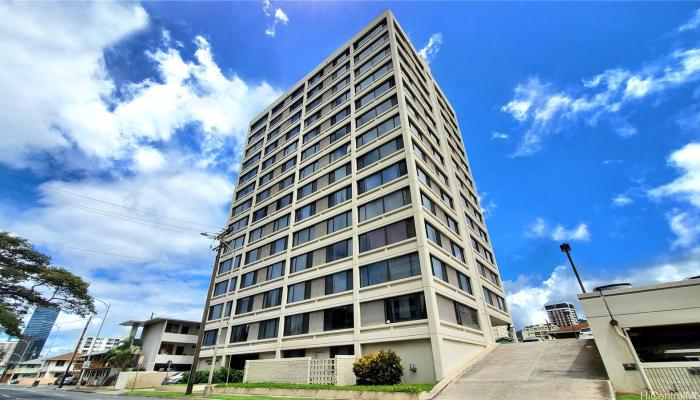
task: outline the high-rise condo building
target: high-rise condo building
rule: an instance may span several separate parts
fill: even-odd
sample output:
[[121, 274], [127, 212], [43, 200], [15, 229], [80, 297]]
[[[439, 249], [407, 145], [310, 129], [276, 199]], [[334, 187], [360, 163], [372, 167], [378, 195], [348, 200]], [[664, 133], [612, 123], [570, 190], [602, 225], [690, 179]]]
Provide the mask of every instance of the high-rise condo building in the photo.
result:
[[33, 313], [23, 331], [20, 339], [14, 349], [11, 362], [13, 363], [30, 360], [39, 357], [56, 320], [60, 311], [58, 307], [36, 307]]
[[401, 356], [407, 382], [436, 382], [474, 353], [494, 343], [491, 327], [511, 324], [498, 270], [454, 111], [390, 10], [385, 12], [343, 45], [251, 122], [229, 217], [228, 228], [219, 250], [211, 288], [200, 362], [204, 367], [216, 353], [218, 362], [242, 369], [245, 360], [288, 357], [328, 358], [346, 354], [363, 355], [383, 348], [395, 350]]
[[559, 327], [573, 326], [579, 323], [579, 319], [577, 313], [573, 304], [568, 302], [549, 303], [544, 306], [547, 313], [549, 321]]

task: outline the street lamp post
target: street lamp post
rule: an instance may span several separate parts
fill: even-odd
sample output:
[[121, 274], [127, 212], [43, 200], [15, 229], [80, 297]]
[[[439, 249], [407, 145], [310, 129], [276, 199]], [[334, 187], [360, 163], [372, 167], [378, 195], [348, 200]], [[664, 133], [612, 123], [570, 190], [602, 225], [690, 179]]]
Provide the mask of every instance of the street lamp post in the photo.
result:
[[110, 308], [110, 304], [109, 304], [102, 300], [94, 297], [94, 299], [99, 301], [103, 303], [106, 307], [105, 313], [103, 318], [99, 325], [97, 333], [95, 338], [92, 342], [87, 355], [86, 359], [83, 364], [83, 368], [81, 369], [78, 381], [75, 386], [78, 387], [81, 385], [83, 374], [86, 368], [86, 362], [89, 369], [89, 364], [93, 349], [98, 339]]
[[568, 259], [574, 272], [581, 289], [582, 293], [586, 293], [586, 291], [582, 281], [576, 267], [570, 254], [571, 248], [569, 244], [567, 243], [562, 243], [560, 246], [561, 251], [565, 253], [566, 253]]

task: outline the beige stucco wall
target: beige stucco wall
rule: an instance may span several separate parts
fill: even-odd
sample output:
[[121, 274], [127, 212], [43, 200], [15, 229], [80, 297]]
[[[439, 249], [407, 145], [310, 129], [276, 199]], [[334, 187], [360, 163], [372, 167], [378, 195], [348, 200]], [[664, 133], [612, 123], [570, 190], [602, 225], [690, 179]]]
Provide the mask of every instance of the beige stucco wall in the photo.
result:
[[[605, 291], [604, 294], [613, 316], [618, 322], [620, 328], [642, 327], [677, 324], [700, 323], [700, 280], [682, 281], [634, 288]], [[644, 387], [639, 371], [624, 371], [623, 363], [634, 363], [634, 359], [624, 339], [615, 333], [614, 327], [609, 323], [610, 318], [599, 293], [586, 293], [578, 296], [584, 310], [613, 387], [618, 392], [639, 393]]]
[[[423, 383], [436, 381], [434, 366], [433, 355], [430, 340], [414, 340], [391, 342], [362, 344], [362, 354], [366, 354], [383, 349], [391, 349], [395, 351], [401, 359], [401, 363], [404, 369], [404, 383]], [[416, 373], [409, 371], [409, 364], [414, 364], [417, 370]]]

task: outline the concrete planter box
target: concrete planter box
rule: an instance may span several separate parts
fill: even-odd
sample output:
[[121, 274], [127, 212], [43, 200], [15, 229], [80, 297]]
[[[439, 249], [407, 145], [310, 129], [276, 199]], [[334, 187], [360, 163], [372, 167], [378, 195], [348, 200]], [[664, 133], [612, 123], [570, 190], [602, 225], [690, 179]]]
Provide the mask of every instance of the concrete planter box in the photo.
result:
[[315, 390], [293, 389], [277, 389], [255, 388], [214, 388], [213, 393], [220, 394], [231, 394], [248, 395], [271, 396], [306, 397], [315, 397], [329, 399], [377, 400], [418, 400], [419, 395], [411, 393], [391, 392], [360, 391], [340, 390]]

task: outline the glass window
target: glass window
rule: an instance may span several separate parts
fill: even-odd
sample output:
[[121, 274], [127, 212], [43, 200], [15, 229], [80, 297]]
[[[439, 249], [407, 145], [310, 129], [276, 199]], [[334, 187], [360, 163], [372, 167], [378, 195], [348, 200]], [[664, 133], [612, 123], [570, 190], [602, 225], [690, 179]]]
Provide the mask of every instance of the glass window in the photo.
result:
[[356, 129], [358, 129], [378, 116], [397, 104], [397, 96], [394, 95], [376, 106], [362, 115], [356, 119]]
[[246, 342], [248, 338], [248, 324], [244, 324], [242, 325], [238, 325], [232, 326], [231, 331], [230, 343], [240, 342]]
[[438, 230], [430, 224], [426, 222], [425, 224], [426, 234], [429, 240], [433, 241], [435, 243], [439, 246], [441, 246], [441, 236]]
[[338, 140], [344, 137], [350, 133], [350, 124], [346, 124], [345, 126], [337, 130], [330, 135], [330, 143], [333, 143]]
[[301, 314], [298, 314], [285, 317], [284, 335], [287, 336], [295, 335], [304, 334], [308, 333], [309, 327], [309, 313], [305, 313]]
[[286, 236], [284, 237], [276, 240], [271, 243], [270, 244], [270, 255], [273, 255], [283, 251], [286, 250], [287, 246], [287, 238]]
[[426, 314], [425, 301], [423, 293], [417, 293], [390, 298], [385, 300], [385, 312], [386, 320], [392, 323], [414, 320], [427, 318]]
[[328, 196], [328, 206], [329, 208], [344, 202], [350, 199], [351, 195], [351, 186], [347, 186], [333, 193]]
[[330, 234], [345, 228], [349, 226], [351, 221], [351, 215], [352, 215], [350, 211], [343, 213], [338, 215], [328, 220], [327, 221], [327, 234]]
[[303, 151], [301, 157], [302, 161], [307, 159], [318, 152], [320, 148], [320, 143], [317, 143], [312, 146], [308, 148]]
[[356, 138], [356, 143], [358, 148], [387, 133], [395, 128], [400, 126], [400, 119], [398, 115], [389, 118], [364, 133]]
[[212, 329], [214, 330], [209, 330], [205, 331], [203, 335], [202, 346], [213, 346], [217, 343], [218, 329]]
[[296, 217], [295, 219], [297, 222], [307, 218], [315, 214], [316, 206], [315, 202], [296, 210]]
[[318, 161], [316, 161], [299, 170], [299, 179], [302, 179], [310, 175], [314, 172], [315, 172], [318, 165]]
[[455, 311], [457, 319], [458, 324], [476, 329], [480, 329], [478, 318], [478, 314], [477, 310], [467, 306], [460, 303], [455, 302]]
[[236, 290], [237, 282], [237, 277], [232, 277], [234, 278], [231, 278], [229, 286], [229, 292], [233, 292]]
[[241, 288], [245, 288], [253, 285], [256, 284], [257, 278], [257, 271], [252, 271], [245, 274], [241, 275]]
[[451, 242], [451, 245], [452, 255], [456, 258], [463, 262], [465, 262], [464, 251], [461, 247], [453, 242]]
[[233, 301], [227, 301], [225, 305], [224, 317], [229, 317], [231, 316]]
[[281, 304], [281, 297], [282, 289], [278, 288], [273, 290], [268, 291], [263, 294], [263, 309], [277, 306]]
[[314, 226], [309, 227], [294, 233], [293, 238], [293, 245], [298, 246], [308, 242], [309, 241], [314, 239]]
[[405, 161], [401, 161], [376, 173], [358, 181], [358, 192], [361, 194], [387, 183], [397, 178], [406, 174], [406, 166]]
[[223, 303], [219, 304], [218, 304], [210, 306], [208, 314], [208, 320], [211, 320], [220, 319], [222, 315], [223, 307]]
[[284, 261], [280, 261], [280, 262], [275, 263], [267, 267], [267, 271], [266, 277], [268, 281], [282, 276], [283, 274], [283, 270], [285, 262]]
[[353, 304], [324, 310], [324, 331], [343, 329], [349, 329], [353, 327]]
[[289, 222], [290, 214], [288, 214], [276, 219], [273, 223], [273, 231], [275, 232], [280, 230], [289, 226]]
[[237, 301], [236, 308], [236, 315], [241, 314], [249, 312], [251, 312], [253, 307], [253, 296], [249, 296], [241, 298], [240, 297]]
[[338, 168], [330, 173], [329, 174], [329, 184], [338, 181], [343, 178], [351, 174], [351, 167], [349, 163], [345, 165]]
[[383, 246], [388, 245], [410, 238], [415, 237], [415, 231], [414, 222], [412, 218], [403, 220], [368, 232], [359, 236], [360, 244], [360, 252], [364, 252], [373, 250]]
[[284, 196], [277, 200], [276, 207], [277, 211], [291, 204], [292, 200], [292, 195], [291, 193]]
[[339, 147], [330, 154], [330, 163], [334, 162], [339, 159], [348, 154], [350, 148], [349, 144], [346, 144]]
[[311, 267], [312, 265], [313, 253], [306, 253], [293, 258], [292, 257], [291, 266], [291, 273], [297, 272]]
[[312, 194], [316, 191], [316, 185], [317, 185], [316, 181], [307, 184], [301, 187], [298, 191], [298, 196], [297, 194], [298, 199], [300, 199]]
[[287, 303], [291, 303], [304, 300], [311, 298], [310, 297], [311, 282], [307, 281], [288, 286], [288, 296]]
[[278, 321], [280, 321], [276, 318], [271, 320], [259, 321], [258, 336], [259, 340], [265, 339], [276, 338], [278, 333]]
[[331, 262], [339, 260], [347, 257], [352, 254], [351, 249], [352, 244], [352, 240], [350, 239], [344, 241], [336, 243], [331, 245], [326, 248], [326, 263]]
[[352, 271], [342, 271], [325, 277], [325, 293], [326, 295], [352, 290]]
[[464, 274], [460, 272], [457, 272], [458, 281], [459, 287], [461, 290], [470, 294], [473, 294], [470, 278], [468, 277]]
[[222, 274], [231, 270], [232, 268], [232, 263], [233, 259], [229, 259], [224, 261], [219, 264], [219, 269], [218, 274]]
[[445, 263], [433, 256], [431, 256], [431, 263], [433, 275], [437, 278], [449, 283], [447, 272], [447, 268]]
[[214, 287], [213, 296], [218, 296], [226, 293], [228, 289], [228, 285], [229, 281], [225, 280], [226, 281], [217, 282]]

